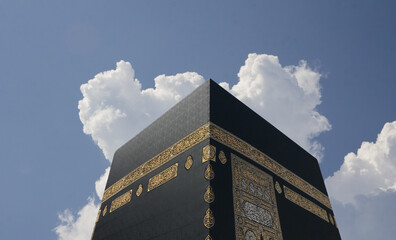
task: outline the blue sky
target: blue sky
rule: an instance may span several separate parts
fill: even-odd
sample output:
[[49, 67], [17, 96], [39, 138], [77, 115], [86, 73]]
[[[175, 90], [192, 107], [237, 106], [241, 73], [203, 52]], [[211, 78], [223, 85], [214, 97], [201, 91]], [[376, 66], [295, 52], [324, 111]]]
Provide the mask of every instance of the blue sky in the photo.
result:
[[[375, 143], [385, 124], [396, 120], [395, 104], [396, 100], [396, 72], [394, 56], [396, 52], [396, 19], [394, 15], [395, 3], [391, 1], [143, 1], [15, 1], [3, 0], [0, 4], [0, 108], [1, 116], [0, 139], [1, 152], [0, 187], [3, 192], [1, 200], [0, 239], [58, 239], [53, 229], [61, 223], [58, 214], [69, 208], [73, 215], [86, 205], [88, 196], [95, 197], [95, 182], [110, 164], [89, 134], [85, 134], [79, 116], [78, 101], [84, 98], [79, 88], [101, 72], [114, 69], [120, 60], [130, 62], [143, 89], [154, 87], [154, 78], [162, 74], [169, 76], [190, 71], [219, 82], [227, 82], [232, 86], [239, 82], [238, 73], [251, 53], [264, 54], [277, 56], [282, 66], [297, 66], [300, 60], [305, 60], [312, 71], [321, 74], [321, 103], [314, 108], [330, 122], [331, 130], [321, 132], [315, 139], [325, 148], [320, 166], [325, 179], [339, 170], [347, 153], [356, 153], [364, 141]], [[391, 203], [396, 199], [395, 191], [380, 184], [357, 192], [355, 202], [338, 197], [339, 202], [332, 201], [337, 219], [345, 239], [363, 239], [370, 236], [379, 237], [378, 228], [371, 230], [356, 218], [372, 221], [386, 220], [395, 210]], [[390, 138], [388, 160], [371, 153], [372, 161], [384, 162], [384, 167], [392, 170], [396, 160], [394, 139], [391, 134], [383, 133]], [[390, 239], [395, 230], [385, 224], [381, 229], [382, 239]], [[357, 169], [368, 162], [352, 159], [366, 159], [363, 155], [349, 157]], [[394, 171], [378, 174], [386, 176], [386, 182], [396, 183]], [[334, 184], [342, 183], [343, 177], [328, 182]], [[372, 209], [379, 202], [383, 213]], [[354, 238], [352, 230], [357, 232]]]

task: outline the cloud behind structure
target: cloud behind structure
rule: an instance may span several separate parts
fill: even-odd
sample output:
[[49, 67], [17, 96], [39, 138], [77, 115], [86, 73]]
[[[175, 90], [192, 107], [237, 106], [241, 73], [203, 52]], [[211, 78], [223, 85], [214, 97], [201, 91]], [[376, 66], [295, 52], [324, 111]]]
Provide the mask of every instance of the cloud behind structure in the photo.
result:
[[238, 73], [239, 81], [230, 88], [229, 84], [224, 82], [220, 84], [240, 100], [250, 107], [297, 143], [320, 160], [322, 159], [324, 147], [315, 139], [320, 133], [331, 130], [331, 126], [327, 118], [319, 113], [316, 109], [321, 103], [320, 73], [309, 68], [306, 61], [302, 60], [295, 66], [282, 66], [277, 56], [262, 54], [250, 54]]
[[115, 70], [111, 70], [98, 74], [80, 88], [84, 98], [78, 102], [80, 120], [83, 124], [83, 129], [84, 133], [90, 135], [95, 142], [103, 152], [106, 158], [111, 162], [114, 153], [119, 147], [146, 127], [168, 109], [180, 100], [198, 86], [204, 82], [204, 78], [196, 73], [189, 72], [168, 76], [163, 75], [157, 76], [154, 80], [155, 84], [155, 88], [150, 88], [143, 90], [140, 82], [135, 76], [135, 72], [130, 63], [123, 61], [119, 61]]
[[[181, 73], [171, 76], [159, 75], [154, 80], [155, 88], [143, 89], [139, 80], [135, 78], [135, 72], [130, 62], [120, 61], [116, 65], [116, 69], [103, 72], [98, 74], [81, 87], [83, 98], [78, 104], [80, 119], [83, 124], [83, 132], [91, 136], [93, 140], [103, 152], [104, 155], [111, 163], [114, 151], [142, 130], [167, 110], [204, 82], [204, 78], [199, 74], [192, 72]], [[323, 147], [314, 138], [324, 131], [330, 130], [330, 125], [327, 119], [316, 111], [316, 107], [321, 103], [320, 82], [321, 74], [309, 68], [305, 61], [301, 61], [298, 65], [283, 67], [276, 56], [261, 54], [249, 54], [244, 66], [242, 66], [238, 75], [240, 81], [230, 88], [228, 83], [221, 83], [221, 85], [264, 118], [268, 120], [276, 127], [285, 133], [308, 151], [320, 158], [323, 154]], [[89, 198], [87, 205], [78, 212], [76, 218], [70, 210], [66, 210], [58, 216], [61, 222], [55, 229], [59, 239], [87, 239], [79, 236], [90, 236], [99, 206], [93, 198]], [[102, 197], [110, 168], [107, 168], [104, 174], [96, 181], [95, 186], [98, 197]], [[81, 227], [81, 223], [87, 221], [86, 228]]]
[[396, 200], [396, 121], [393, 122], [389, 122], [384, 125], [375, 142], [363, 142], [355, 154], [353, 151], [345, 156], [344, 161], [339, 170], [325, 180], [326, 186], [333, 203], [333, 207], [339, 221], [340, 231], [343, 238], [352, 240], [357, 239], [361, 240], [370, 239], [394, 239], [396, 230], [393, 226], [396, 209], [393, 204]]
[[[115, 150], [147, 126], [172, 106], [204, 82], [204, 78], [199, 74], [192, 72], [180, 73], [173, 76], [160, 75], [154, 79], [155, 87], [143, 90], [140, 81], [135, 78], [135, 72], [129, 62], [119, 61], [115, 70], [111, 70], [98, 74], [81, 87], [83, 98], [78, 104], [80, 120], [82, 121], [84, 133], [88, 134], [102, 150], [106, 158], [111, 162]], [[297, 66], [282, 66], [277, 56], [262, 54], [250, 54], [238, 73], [239, 81], [230, 89], [229, 84], [224, 82], [220, 84], [248, 106], [262, 116], [308, 151], [320, 159], [323, 154], [323, 147], [313, 139], [323, 132], [330, 130], [331, 126], [326, 117], [318, 113], [316, 107], [321, 104], [320, 73], [309, 68], [303, 59]]]
[[351, 203], [355, 203], [357, 197], [361, 195], [371, 196], [379, 194], [386, 191], [396, 191], [396, 121], [389, 122], [384, 125], [375, 142], [362, 142], [361, 146], [356, 153], [351, 152], [346, 155], [340, 169], [331, 176], [326, 179], [326, 183], [329, 193], [337, 200], [344, 204]]

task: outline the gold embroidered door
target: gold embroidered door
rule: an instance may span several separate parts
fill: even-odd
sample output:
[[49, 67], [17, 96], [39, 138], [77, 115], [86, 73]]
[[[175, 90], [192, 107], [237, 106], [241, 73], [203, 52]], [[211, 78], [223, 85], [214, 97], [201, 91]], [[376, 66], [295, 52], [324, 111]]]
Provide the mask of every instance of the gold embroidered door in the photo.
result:
[[232, 154], [233, 189], [234, 199], [235, 229], [237, 240], [282, 240], [282, 235], [275, 196], [272, 176], [262, 171], [251, 164]]

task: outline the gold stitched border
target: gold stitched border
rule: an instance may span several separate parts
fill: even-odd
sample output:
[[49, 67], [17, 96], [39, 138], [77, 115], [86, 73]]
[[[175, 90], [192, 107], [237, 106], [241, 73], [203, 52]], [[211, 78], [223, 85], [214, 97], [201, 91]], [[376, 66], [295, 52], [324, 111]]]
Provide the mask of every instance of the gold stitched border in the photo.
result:
[[318, 201], [330, 209], [332, 209], [329, 198], [317, 189], [266, 155], [242, 140], [227, 131], [212, 123], [208, 121], [208, 123], [199, 128], [159, 154], [141, 165], [132, 171], [105, 190], [102, 203], [120, 191], [144, 176], [158, 168], [195, 145], [210, 137], [235, 150], [265, 167], [299, 189]]
[[161, 172], [153, 177], [149, 179], [148, 188], [147, 190], [148, 192], [165, 183], [176, 177], [177, 177], [178, 163], [175, 163], [175, 164]]
[[314, 214], [321, 218], [327, 222], [329, 222], [329, 219], [326, 210], [323, 209], [309, 200], [285, 186], [284, 187], [285, 198], [289, 200], [297, 205]]
[[113, 200], [111, 204], [110, 213], [123, 206], [131, 201], [132, 191], [132, 189], [118, 197], [114, 200]]
[[190, 134], [177, 142], [154, 157], [141, 165], [132, 171], [105, 190], [102, 201], [103, 202], [113, 196], [120, 191], [136, 181], [142, 177], [153, 171], [195, 145], [208, 138], [209, 136], [209, 123], [207, 123]]
[[216, 125], [211, 123], [210, 126], [210, 137], [226, 145], [243, 154], [248, 158], [253, 160], [262, 166], [268, 169], [282, 178], [291, 184], [295, 186], [315, 199], [330, 209], [332, 209], [329, 198], [324, 194], [304, 180], [269, 157], [244, 141]]

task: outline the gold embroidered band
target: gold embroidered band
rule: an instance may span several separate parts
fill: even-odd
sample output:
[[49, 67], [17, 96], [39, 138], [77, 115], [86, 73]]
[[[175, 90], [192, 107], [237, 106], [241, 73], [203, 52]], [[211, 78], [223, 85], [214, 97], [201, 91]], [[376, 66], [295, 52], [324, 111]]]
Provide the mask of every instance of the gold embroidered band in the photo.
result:
[[147, 190], [148, 192], [165, 183], [176, 177], [177, 177], [177, 175], [178, 163], [175, 163], [175, 164], [161, 172], [153, 177], [149, 179], [148, 189]]
[[120, 191], [144, 176], [158, 168], [171, 160], [180, 154], [209, 137], [209, 123], [207, 123], [190, 134], [177, 142], [154, 157], [141, 165], [132, 171], [112, 185], [106, 189], [103, 196], [102, 203]]
[[299, 206], [321, 218], [327, 222], [329, 222], [328, 216], [326, 210], [323, 209], [309, 200], [285, 186], [284, 187], [285, 198]]
[[323, 193], [307, 182], [266, 155], [244, 141], [225, 130], [214, 124], [209, 122], [177, 142], [170, 147], [166, 149], [159, 154], [141, 165], [132, 171], [105, 190], [102, 203], [120, 191], [144, 176], [168, 162], [195, 145], [210, 137], [244, 155], [272, 172], [318, 201], [330, 209], [332, 209], [329, 198]]
[[131, 190], [123, 194], [114, 200], [113, 200], [111, 204], [110, 213], [123, 206], [131, 201], [132, 192], [132, 188]]

